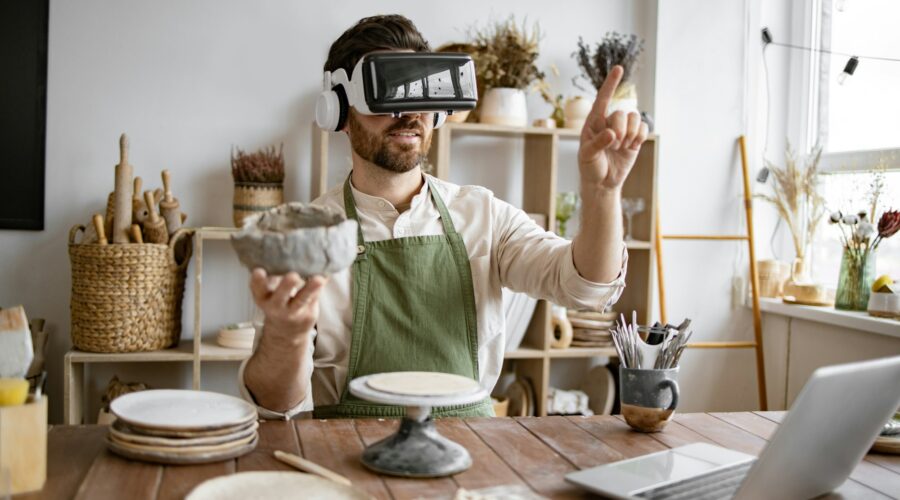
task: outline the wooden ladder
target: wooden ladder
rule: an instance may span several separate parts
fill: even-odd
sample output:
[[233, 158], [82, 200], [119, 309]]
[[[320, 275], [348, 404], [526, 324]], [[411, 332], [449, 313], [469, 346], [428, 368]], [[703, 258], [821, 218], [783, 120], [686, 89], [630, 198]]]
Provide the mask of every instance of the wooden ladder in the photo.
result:
[[745, 138], [742, 134], [738, 139], [743, 177], [743, 188], [747, 230], [747, 235], [662, 235], [658, 204], [656, 203], [657, 230], [655, 235], [656, 261], [661, 322], [666, 324], [666, 309], [663, 265], [662, 240], [738, 241], [747, 241], [749, 252], [754, 334], [754, 342], [705, 342], [689, 343], [686, 347], [714, 349], [745, 348], [754, 348], [756, 352], [756, 363], [760, 410], [767, 411], [767, 392], [766, 387], [761, 316], [759, 300], [759, 281], [755, 255], [753, 225], [752, 197], [746, 151]]

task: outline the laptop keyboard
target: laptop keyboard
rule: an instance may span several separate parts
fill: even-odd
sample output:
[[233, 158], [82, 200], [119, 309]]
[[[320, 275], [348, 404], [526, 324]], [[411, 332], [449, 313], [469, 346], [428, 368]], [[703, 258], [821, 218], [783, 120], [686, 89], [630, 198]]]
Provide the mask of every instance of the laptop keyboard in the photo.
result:
[[750, 461], [703, 475], [693, 477], [646, 491], [635, 496], [639, 498], [651, 500], [708, 499], [729, 499], [734, 496], [747, 474], [754, 461]]

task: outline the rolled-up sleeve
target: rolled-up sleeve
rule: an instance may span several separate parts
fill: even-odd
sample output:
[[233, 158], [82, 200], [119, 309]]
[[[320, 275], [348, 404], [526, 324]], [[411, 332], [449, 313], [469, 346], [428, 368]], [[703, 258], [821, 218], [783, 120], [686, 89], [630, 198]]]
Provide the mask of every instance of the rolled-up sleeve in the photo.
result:
[[[238, 373], [238, 387], [242, 398], [256, 406], [260, 418], [275, 420], [289, 420], [303, 412], [312, 411], [314, 407], [313, 400], [311, 378], [313, 367], [313, 359], [316, 330], [311, 330], [312, 337], [305, 355], [307, 357], [306, 370], [303, 376], [309, 384], [305, 398], [292, 408], [282, 412], [271, 410], [262, 406], [257, 403], [247, 387], [244, 378], [244, 373], [246, 366], [250, 359], [250, 357], [241, 363]], [[254, 353], [261, 338], [263, 330], [261, 326], [257, 326], [254, 342]]]
[[593, 310], [602, 310], [617, 301], [624, 290], [628, 256], [625, 242], [621, 243], [622, 249], [620, 269], [617, 277], [609, 283], [598, 283], [586, 279], [578, 273], [574, 263], [572, 242], [540, 227], [523, 211], [495, 198], [492, 209], [494, 226], [494, 245], [502, 285], [515, 291], [527, 293], [533, 297], [548, 300], [556, 304], [569, 308]]

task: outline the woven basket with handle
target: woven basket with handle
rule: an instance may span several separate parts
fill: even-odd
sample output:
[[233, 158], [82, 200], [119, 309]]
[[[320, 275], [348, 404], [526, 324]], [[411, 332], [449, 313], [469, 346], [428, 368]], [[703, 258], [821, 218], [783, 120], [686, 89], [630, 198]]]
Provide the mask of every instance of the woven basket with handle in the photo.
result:
[[74, 346], [80, 350], [106, 353], [148, 351], [169, 348], [180, 341], [183, 292], [186, 268], [191, 255], [190, 231], [182, 229], [173, 234], [168, 244], [75, 244], [75, 238], [85, 226], [75, 226], [70, 230], [68, 247], [72, 271], [71, 312], [71, 337]]

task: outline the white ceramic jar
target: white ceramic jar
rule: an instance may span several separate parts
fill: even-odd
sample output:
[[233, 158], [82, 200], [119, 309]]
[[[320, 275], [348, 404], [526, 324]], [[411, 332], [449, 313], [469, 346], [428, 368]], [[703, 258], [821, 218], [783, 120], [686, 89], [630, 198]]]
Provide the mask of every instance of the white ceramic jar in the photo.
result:
[[576, 96], [566, 100], [564, 107], [565, 128], [571, 128], [579, 130], [583, 127], [586, 119], [589, 114], [593, 104], [592, 100], [581, 96]]
[[524, 90], [512, 88], [493, 88], [487, 91], [481, 103], [479, 119], [480, 123], [509, 126], [524, 127], [528, 124], [526, 98]]

